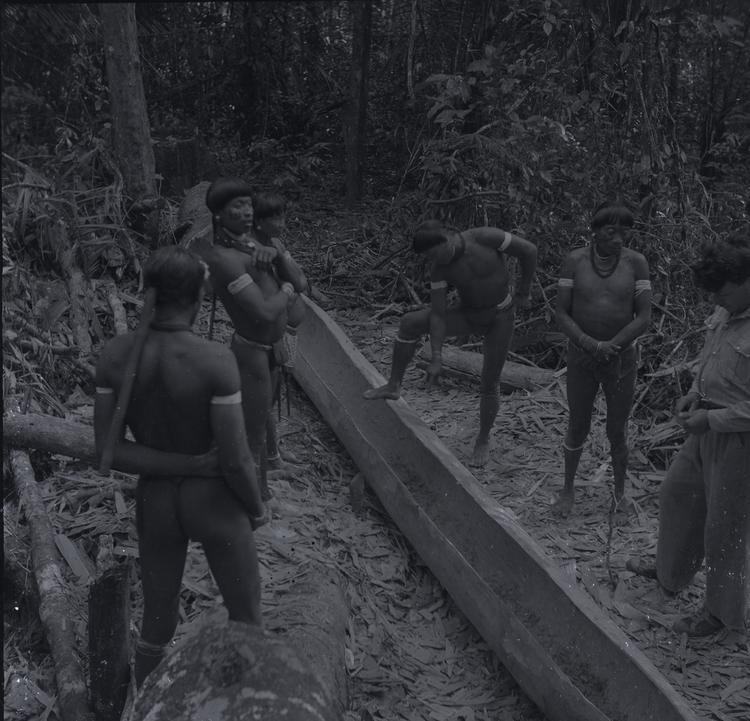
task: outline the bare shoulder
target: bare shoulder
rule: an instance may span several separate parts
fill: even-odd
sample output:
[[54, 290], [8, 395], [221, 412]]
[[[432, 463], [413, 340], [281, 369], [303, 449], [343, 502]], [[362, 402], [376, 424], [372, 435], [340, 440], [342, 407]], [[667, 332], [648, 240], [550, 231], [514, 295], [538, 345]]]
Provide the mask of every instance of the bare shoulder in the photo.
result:
[[239, 373], [235, 356], [227, 345], [221, 343], [196, 336], [191, 339], [191, 349], [193, 357], [197, 363], [201, 376], [214, 393], [224, 394], [234, 392], [239, 388]]
[[628, 262], [629, 262], [636, 272], [644, 272], [648, 273], [649, 267], [648, 262], [643, 254], [635, 250], [628, 248], [622, 248], [622, 258]]
[[587, 247], [578, 247], [580, 248], [575, 248], [568, 252], [563, 261], [561, 273], [564, 275], [571, 275], [575, 274], [577, 268], [583, 263], [587, 263], [589, 258], [589, 252]]

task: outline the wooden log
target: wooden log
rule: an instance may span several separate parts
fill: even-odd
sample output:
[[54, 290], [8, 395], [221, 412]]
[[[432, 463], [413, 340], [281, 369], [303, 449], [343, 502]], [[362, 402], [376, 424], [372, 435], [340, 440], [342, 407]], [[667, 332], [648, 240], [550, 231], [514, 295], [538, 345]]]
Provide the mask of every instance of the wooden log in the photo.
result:
[[88, 704], [87, 690], [76, 649], [76, 642], [71, 621], [73, 613], [68, 603], [68, 594], [61, 568], [61, 559], [54, 542], [54, 533], [41, 496], [27, 452], [14, 450], [10, 454], [10, 463], [19, 499], [29, 525], [33, 569], [39, 592], [39, 613], [53, 659], [58, 696], [58, 704], [62, 721], [94, 721]]
[[15, 414], [9, 413], [3, 417], [3, 443], [18, 448], [33, 448], [56, 454], [78, 458], [95, 463], [96, 457], [93, 428], [82, 423], [56, 417], [38, 414]]
[[117, 563], [114, 559], [112, 551], [113, 541], [111, 536], [104, 534], [99, 539], [100, 550], [97, 559], [97, 577], [90, 587], [88, 603], [89, 613], [88, 633], [89, 637], [89, 682], [91, 702], [97, 721], [119, 721], [125, 704], [130, 680], [130, 635], [129, 631], [130, 613], [130, 584], [133, 562]]
[[347, 707], [347, 685], [344, 655], [348, 608], [341, 590], [341, 579], [334, 569], [315, 564], [299, 574], [288, 592], [281, 596], [275, 615], [266, 622], [269, 629], [281, 634], [286, 642], [308, 662], [327, 690], [332, 700], [332, 706], [340, 716]]
[[206, 624], [176, 647], [148, 677], [135, 700], [129, 721], [171, 721], [176, 718], [186, 721], [196, 721], [208, 718], [247, 721], [258, 719], [285, 719], [289, 721], [338, 721], [347, 705], [344, 657], [345, 633], [348, 612], [336, 571], [316, 564], [307, 568], [285, 595], [271, 618], [265, 620], [268, 630], [236, 622]]
[[145, 681], [134, 703], [131, 721], [197, 721], [210, 718], [216, 721], [249, 721], [257, 719], [284, 719], [288, 721], [336, 721], [342, 718], [345, 704], [344, 630], [348, 613], [337, 582], [328, 570], [318, 567], [309, 571], [285, 596], [280, 615], [268, 623], [275, 631], [263, 631], [257, 627], [235, 622], [207, 624], [175, 648]]
[[113, 314], [113, 321], [116, 335], [121, 335], [127, 333], [129, 329], [127, 321], [127, 315], [122, 302], [119, 296], [116, 285], [112, 280], [108, 280], [105, 284], [107, 299]]
[[[501, 390], [508, 392], [520, 389], [524, 389], [532, 391], [550, 385], [554, 380], [554, 371], [521, 364], [506, 360], [501, 374], [500, 383]], [[481, 378], [481, 373], [483, 358], [482, 354], [458, 349], [451, 346], [443, 346], [442, 356], [443, 360], [443, 371], [457, 377], [477, 379]], [[431, 350], [428, 343], [420, 351], [416, 360], [418, 367], [425, 367], [429, 364], [431, 356]]]
[[69, 240], [67, 227], [63, 220], [58, 220], [51, 226], [49, 230], [53, 244], [59, 251], [58, 255], [68, 289], [70, 300], [70, 321], [76, 343], [82, 355], [89, 356], [92, 351], [92, 345], [89, 327], [90, 321], [88, 310], [88, 299], [90, 295], [90, 290], [83, 274], [74, 259], [74, 251]]

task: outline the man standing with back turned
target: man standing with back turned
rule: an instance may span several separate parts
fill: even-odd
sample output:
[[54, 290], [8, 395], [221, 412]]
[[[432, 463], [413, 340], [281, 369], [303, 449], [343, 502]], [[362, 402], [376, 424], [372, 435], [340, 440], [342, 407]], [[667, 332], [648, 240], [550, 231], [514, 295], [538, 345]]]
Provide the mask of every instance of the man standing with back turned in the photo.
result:
[[[398, 399], [405, 371], [414, 354], [416, 345], [423, 334], [430, 333], [431, 361], [427, 370], [428, 385], [435, 383], [442, 369], [441, 351], [446, 337], [474, 334], [484, 336], [483, 361], [480, 390], [480, 426], [470, 463], [475, 466], [484, 466], [489, 458], [489, 435], [499, 408], [499, 380], [512, 337], [514, 321], [514, 306], [528, 307], [530, 288], [536, 265], [536, 247], [527, 240], [497, 228], [479, 227], [462, 232], [445, 229], [439, 221], [431, 220], [422, 224], [415, 232], [412, 247], [415, 252], [426, 254], [431, 261], [431, 307], [405, 314], [402, 318], [394, 347], [390, 379], [384, 386], [366, 391], [363, 396], [367, 399]], [[514, 295], [510, 285], [505, 254], [518, 257], [522, 276]], [[449, 285], [455, 287], [460, 300], [458, 307], [447, 307], [447, 290]]]

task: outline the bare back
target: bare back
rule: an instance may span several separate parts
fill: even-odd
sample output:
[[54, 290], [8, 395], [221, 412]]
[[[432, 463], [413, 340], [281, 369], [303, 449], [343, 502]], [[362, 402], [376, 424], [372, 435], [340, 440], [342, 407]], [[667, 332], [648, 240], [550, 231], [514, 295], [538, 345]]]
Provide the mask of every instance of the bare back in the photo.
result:
[[[209, 410], [211, 397], [222, 394], [222, 378], [235, 362], [230, 350], [223, 345], [205, 340], [185, 331], [167, 332], [150, 330], [143, 349], [125, 422], [139, 443], [159, 450], [198, 455], [207, 451], [213, 439]], [[122, 385], [126, 362], [135, 338], [134, 334], [130, 333], [113, 339], [106, 345], [102, 355], [102, 363], [108, 381], [117, 393]]]

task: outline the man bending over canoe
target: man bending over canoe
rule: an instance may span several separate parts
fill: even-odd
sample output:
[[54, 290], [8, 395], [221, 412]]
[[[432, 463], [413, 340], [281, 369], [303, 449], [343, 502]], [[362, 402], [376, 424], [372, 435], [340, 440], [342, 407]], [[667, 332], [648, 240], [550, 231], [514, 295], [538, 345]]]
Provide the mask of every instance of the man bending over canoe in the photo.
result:
[[[536, 247], [527, 240], [497, 228], [479, 227], [460, 232], [447, 229], [438, 221], [432, 220], [422, 224], [415, 232], [412, 245], [415, 252], [426, 254], [431, 261], [431, 307], [405, 314], [402, 318], [394, 347], [389, 381], [384, 386], [364, 392], [365, 399], [397, 399], [400, 395], [402, 379], [422, 335], [430, 333], [431, 360], [427, 370], [427, 385], [435, 384], [442, 369], [442, 347], [446, 337], [475, 334], [483, 336], [483, 363], [480, 388], [480, 425], [471, 460], [471, 465], [484, 466], [489, 458], [489, 436], [499, 408], [499, 381], [513, 332], [515, 306], [528, 307], [531, 284], [536, 265]], [[511, 287], [504, 255], [516, 256], [520, 261], [521, 279], [514, 293]], [[447, 307], [448, 286], [456, 288], [460, 301], [456, 307]]]
[[[204, 293], [205, 266], [192, 253], [176, 247], [164, 247], [152, 255], [144, 270], [145, 287], [155, 296], [154, 315], [144, 340], [136, 332], [119, 336], [106, 343], [96, 369], [95, 435], [98, 454], [103, 455], [116, 409], [118, 396], [130, 375], [127, 367], [136, 345], [140, 356], [125, 421], [137, 442], [126, 441], [123, 426], [116, 435], [113, 464], [119, 470], [141, 473], [136, 492], [136, 516], [144, 602], [141, 636], [136, 647], [135, 676], [139, 685], [159, 662], [177, 627], [180, 589], [189, 539], [201, 543], [231, 620], [260, 624], [260, 582], [253, 529], [267, 521], [245, 435], [240, 393], [240, 377], [234, 356], [225, 346], [199, 338], [191, 330]], [[210, 452], [212, 444], [217, 445], [219, 468], [212, 472]]]
[[583, 446], [590, 429], [594, 401], [600, 385], [605, 395], [607, 407], [606, 433], [609, 441], [614, 480], [614, 501], [619, 511], [626, 512], [630, 505], [624, 490], [628, 455], [626, 430], [634, 395], [638, 356], [635, 341], [646, 329], [650, 321], [651, 305], [651, 288], [648, 263], [643, 255], [626, 246], [633, 235], [634, 214], [619, 202], [605, 202], [596, 209], [591, 221], [592, 241], [585, 247], [572, 250], [564, 260], [558, 284], [556, 317], [559, 327], [569, 339], [567, 359], [567, 393], [569, 409], [568, 427], [564, 443], [564, 486], [553, 507], [554, 512], [564, 517], [570, 514], [574, 504], [574, 480]]

